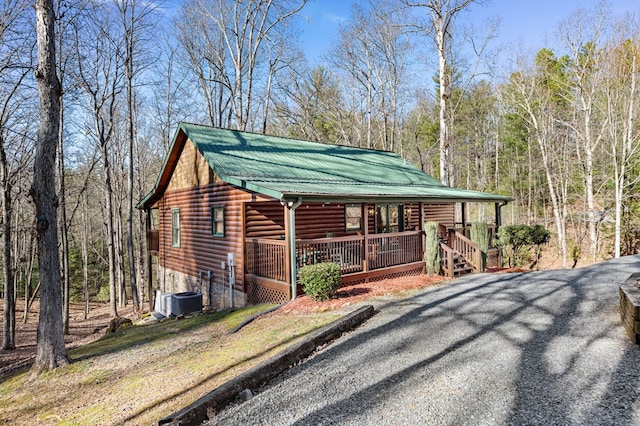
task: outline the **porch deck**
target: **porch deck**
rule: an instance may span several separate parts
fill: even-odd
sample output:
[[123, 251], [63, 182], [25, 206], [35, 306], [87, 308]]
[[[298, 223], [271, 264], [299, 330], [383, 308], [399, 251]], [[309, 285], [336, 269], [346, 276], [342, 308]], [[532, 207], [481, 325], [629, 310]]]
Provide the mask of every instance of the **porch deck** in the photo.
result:
[[[341, 266], [342, 282], [365, 281], [385, 271], [393, 273], [398, 266], [405, 270], [417, 268], [421, 270], [423, 266], [423, 231], [410, 231], [404, 232], [296, 240], [296, 256], [295, 263], [297, 268], [324, 262], [334, 262]], [[286, 241], [262, 238], [246, 239], [246, 273], [254, 280], [272, 287], [279, 287], [281, 291], [289, 291], [286, 273]]]

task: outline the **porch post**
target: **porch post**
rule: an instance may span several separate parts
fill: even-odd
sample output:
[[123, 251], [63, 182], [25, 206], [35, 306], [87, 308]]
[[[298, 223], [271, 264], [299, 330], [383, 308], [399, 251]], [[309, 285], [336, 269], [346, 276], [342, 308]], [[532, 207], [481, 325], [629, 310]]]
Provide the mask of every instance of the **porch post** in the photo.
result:
[[467, 225], [466, 214], [466, 202], [462, 202], [461, 205], [461, 214], [462, 228], [465, 229]]
[[295, 216], [295, 209], [302, 203], [302, 199], [298, 198], [297, 202], [289, 201], [281, 201], [281, 203], [285, 208], [285, 237], [287, 248], [285, 251], [286, 270], [287, 280], [291, 287], [291, 300], [295, 300], [297, 293], [297, 275], [296, 252]]
[[494, 204], [495, 208], [495, 215], [496, 233], [501, 224], [502, 224], [501, 213], [501, 207], [500, 203], [495, 202], [497, 203]]
[[363, 272], [368, 272], [369, 268], [368, 267], [368, 262], [369, 254], [368, 245], [369, 247], [368, 238], [369, 221], [368, 216], [368, 203], [362, 203], [363, 230], [363, 244], [361, 258]]
[[[424, 204], [423, 202], [419, 202], [419, 228], [418, 228], [420, 231], [424, 231]], [[424, 256], [426, 248], [426, 237], [424, 232], [423, 232], [421, 242], [422, 240], [422, 248], [421, 257], [424, 261]]]

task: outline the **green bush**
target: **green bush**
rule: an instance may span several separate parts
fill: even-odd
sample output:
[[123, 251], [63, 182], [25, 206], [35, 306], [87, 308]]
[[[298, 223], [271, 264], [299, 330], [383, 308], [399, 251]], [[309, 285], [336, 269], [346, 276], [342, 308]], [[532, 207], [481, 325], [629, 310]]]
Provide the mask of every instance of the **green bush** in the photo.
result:
[[299, 271], [299, 280], [302, 286], [303, 290], [307, 295], [315, 300], [320, 301], [327, 300], [334, 297], [341, 284], [341, 270], [339, 264], [331, 262], [326, 262], [317, 264], [304, 266]]
[[509, 267], [518, 267], [523, 266], [525, 262], [529, 260], [531, 248], [536, 245], [536, 257], [533, 264], [537, 266], [540, 256], [540, 246], [548, 242], [550, 238], [550, 232], [541, 225], [530, 226], [526, 225], [513, 225], [500, 228], [497, 234], [495, 245], [503, 250], [503, 254], [508, 260]]
[[429, 276], [440, 273], [440, 256], [438, 236], [437, 234], [438, 226], [438, 222], [425, 222], [423, 226], [425, 233], [425, 251], [424, 255], [425, 265]]
[[110, 289], [108, 284], [100, 286], [98, 294], [95, 296], [95, 300], [101, 302], [108, 302], [110, 299]]

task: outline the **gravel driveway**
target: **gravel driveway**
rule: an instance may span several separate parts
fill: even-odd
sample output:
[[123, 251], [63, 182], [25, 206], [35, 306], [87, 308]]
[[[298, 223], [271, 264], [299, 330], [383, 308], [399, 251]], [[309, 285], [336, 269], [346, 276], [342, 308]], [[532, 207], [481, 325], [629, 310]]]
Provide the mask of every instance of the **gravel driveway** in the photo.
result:
[[511, 274], [477, 274], [464, 277], [406, 299], [389, 301], [374, 317], [357, 330], [343, 337], [302, 364], [283, 374], [245, 403], [229, 407], [210, 422], [219, 425], [565, 425], [640, 425], [640, 349], [627, 340], [619, 320], [618, 286], [632, 273], [640, 271], [640, 256], [632, 256], [580, 269]]

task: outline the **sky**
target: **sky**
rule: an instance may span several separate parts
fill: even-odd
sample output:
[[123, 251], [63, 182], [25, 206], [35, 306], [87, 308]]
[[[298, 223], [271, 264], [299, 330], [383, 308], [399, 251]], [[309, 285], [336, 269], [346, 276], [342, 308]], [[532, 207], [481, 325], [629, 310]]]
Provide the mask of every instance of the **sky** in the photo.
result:
[[[594, 9], [600, 0], [486, 0], [486, 5], [474, 5], [466, 17], [475, 25], [481, 25], [490, 17], [500, 18], [499, 43], [506, 45], [521, 45], [526, 48], [537, 50], [543, 47], [548, 47], [546, 41], [552, 39], [558, 24], [578, 8]], [[336, 39], [340, 24], [349, 20], [352, 0], [313, 0], [306, 5], [303, 11], [309, 22], [302, 24], [301, 42], [310, 64], [317, 64]], [[627, 12], [633, 12], [640, 17], [640, 0], [610, 0], [608, 4], [613, 14], [618, 15]]]

